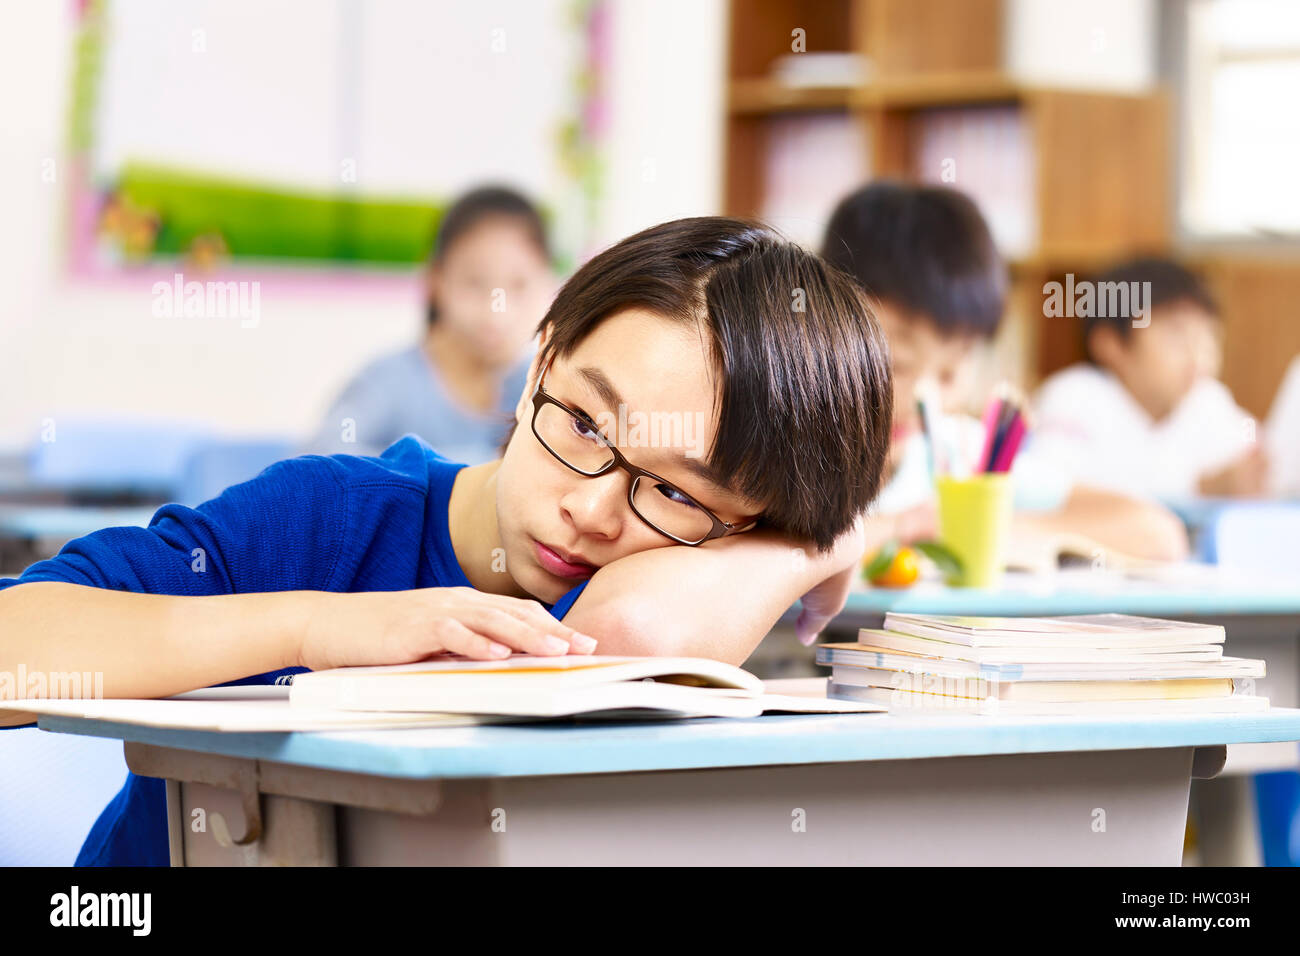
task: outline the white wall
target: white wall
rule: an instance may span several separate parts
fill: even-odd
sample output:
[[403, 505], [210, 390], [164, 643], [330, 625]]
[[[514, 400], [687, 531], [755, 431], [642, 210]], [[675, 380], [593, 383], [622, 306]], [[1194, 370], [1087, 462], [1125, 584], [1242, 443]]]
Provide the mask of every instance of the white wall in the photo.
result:
[[1134, 92], [1150, 89], [1157, 79], [1156, 0], [1008, 0], [1005, 28], [1006, 70], [1019, 80], [1032, 84]]
[[[58, 233], [62, 185], [41, 182], [42, 161], [62, 156], [72, 41], [71, 3], [23, 4], [20, 22], [0, 35], [0, 88], [20, 94], [8, 96], [0, 118], [0, 207], [5, 213], [0, 240], [0, 449], [27, 445], [46, 417], [124, 415], [193, 420], [220, 432], [248, 435], [293, 435], [308, 432], [344, 379], [368, 358], [406, 343], [418, 334], [422, 320], [416, 289], [371, 295], [262, 287], [260, 324], [247, 330], [236, 320], [157, 320], [151, 314], [151, 281], [70, 284], [60, 278]], [[606, 195], [597, 233], [606, 243], [665, 218], [718, 212], [720, 205], [721, 129], [725, 2], [676, 0], [653, 4], [615, 0]]]
[[612, 119], [607, 160], [606, 202], [599, 234], [608, 243], [656, 223], [687, 216], [721, 213], [726, 61], [726, 0], [616, 0], [614, 20], [614, 70], [610, 86]]

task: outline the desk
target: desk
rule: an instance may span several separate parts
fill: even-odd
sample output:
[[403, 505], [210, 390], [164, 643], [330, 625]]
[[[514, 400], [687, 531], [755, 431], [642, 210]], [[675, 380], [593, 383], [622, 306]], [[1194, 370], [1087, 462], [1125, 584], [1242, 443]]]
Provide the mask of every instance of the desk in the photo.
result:
[[[858, 627], [880, 627], [886, 612], [1002, 616], [1054, 616], [1076, 614], [1120, 613], [1222, 624], [1226, 631], [1225, 653], [1240, 657], [1265, 659], [1268, 676], [1257, 682], [1257, 692], [1281, 707], [1300, 707], [1300, 581], [1261, 581], [1257, 578], [1202, 568], [1189, 580], [1143, 581], [1108, 572], [1066, 571], [1044, 576], [1008, 574], [1005, 587], [995, 590], [949, 588], [929, 581], [908, 589], [860, 588], [854, 590], [822, 640], [855, 640]], [[1289, 745], [1232, 749], [1225, 774], [1249, 773], [1295, 767], [1300, 760], [1300, 750]], [[795, 608], [782, 621], [794, 621]]]
[[[1048, 575], [1007, 574], [1005, 586], [998, 590], [958, 589], [927, 581], [908, 589], [859, 588], [850, 594], [843, 611], [828, 628], [821, 640], [855, 640], [858, 627], [880, 627], [886, 612], [1011, 616], [1049, 616], [1114, 612], [1222, 624], [1226, 631], [1225, 653], [1266, 660], [1267, 677], [1257, 682], [1256, 691], [1278, 707], [1300, 707], [1300, 582], [1285, 579], [1269, 580], [1214, 568], [1172, 569], [1162, 577], [1144, 581], [1110, 571], [1074, 570]], [[1259, 863], [1251, 773], [1297, 768], [1300, 750], [1293, 742], [1231, 746], [1221, 777], [1196, 784], [1196, 801], [1206, 862], [1222, 865], [1249, 865]], [[782, 619], [792, 623], [797, 607]]]
[[[1228, 743], [1300, 740], [1300, 710], [1279, 709], [1257, 714], [1041, 718], [930, 714], [780, 716], [639, 723], [499, 726], [310, 734], [220, 734], [138, 727], [75, 718], [41, 717], [42, 729], [122, 739], [133, 771], [167, 779], [169, 828], [174, 865], [561, 864], [1180, 865], [1191, 778], [1213, 776], [1222, 767]], [[221, 846], [213, 834], [190, 829], [195, 807], [238, 839], [251, 827], [257, 836], [246, 845]]]
[[1007, 574], [1005, 586], [996, 590], [951, 588], [929, 581], [904, 589], [856, 587], [835, 623], [854, 627], [871, 626], [887, 612], [1003, 616], [1054, 616], [1074, 614], [1117, 613], [1184, 619], [1284, 617], [1300, 621], [1300, 581], [1282, 579], [1270, 580], [1208, 568], [1201, 568], [1181, 581], [1173, 571], [1167, 577], [1142, 580], [1104, 571], [1063, 571], [1049, 575]]

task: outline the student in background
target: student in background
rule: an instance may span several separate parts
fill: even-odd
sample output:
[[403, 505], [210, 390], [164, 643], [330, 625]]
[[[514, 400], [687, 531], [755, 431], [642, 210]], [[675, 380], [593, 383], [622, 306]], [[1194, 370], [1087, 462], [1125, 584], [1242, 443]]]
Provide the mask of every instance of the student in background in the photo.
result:
[[[916, 400], [921, 383], [933, 382], [943, 405], [951, 410], [968, 393], [978, 344], [994, 337], [1004, 311], [1007, 285], [1006, 268], [973, 201], [950, 189], [883, 182], [870, 184], [840, 201], [827, 227], [822, 254], [831, 263], [855, 277], [874, 299], [875, 313], [890, 345], [895, 393], [894, 414], [887, 483], [878, 500], [872, 522], [903, 542], [937, 537], [934, 494]], [[1028, 450], [1017, 456], [1013, 471], [1017, 527], [1025, 533], [1067, 532], [1084, 535], [1105, 547], [1137, 557], [1175, 560], [1187, 556], [1187, 535], [1179, 519], [1158, 504], [1076, 483], [1065, 471]], [[983, 428], [973, 419], [949, 415], [950, 421], [978, 448]]]
[[509, 425], [511, 410], [526, 377], [532, 333], [549, 305], [555, 286], [546, 231], [539, 212], [525, 197], [504, 187], [483, 187], [465, 195], [449, 208], [440, 225], [425, 273], [427, 323], [422, 342], [371, 362], [350, 382], [331, 406], [304, 453], [376, 455], [407, 433], [415, 433], [452, 460], [474, 465], [494, 458]]
[[1273, 493], [1278, 497], [1300, 498], [1300, 356], [1296, 356], [1291, 362], [1273, 401], [1265, 432], [1269, 458], [1269, 470]]
[[1050, 457], [1080, 482], [1178, 501], [1200, 495], [1254, 497], [1267, 493], [1268, 471], [1263, 439], [1252, 416], [1237, 406], [1229, 390], [1216, 378], [1220, 364], [1220, 320], [1217, 305], [1197, 276], [1176, 263], [1162, 258], [1140, 258], [1119, 265], [1096, 278], [1096, 289], [1111, 288], [1102, 283], [1124, 283], [1130, 290], [1151, 283], [1146, 327], [1134, 327], [1134, 314], [1082, 318], [1087, 361], [1056, 373], [1043, 384], [1037, 396], [1035, 450]]

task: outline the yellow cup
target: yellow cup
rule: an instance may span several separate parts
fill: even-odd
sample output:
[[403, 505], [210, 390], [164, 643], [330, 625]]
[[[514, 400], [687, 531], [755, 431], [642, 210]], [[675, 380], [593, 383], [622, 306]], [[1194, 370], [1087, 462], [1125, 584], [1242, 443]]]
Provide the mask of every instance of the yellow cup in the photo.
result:
[[1002, 580], [1012, 512], [1012, 490], [1007, 473], [983, 473], [967, 478], [939, 477], [936, 481], [940, 535], [943, 544], [961, 560], [961, 574], [948, 576], [948, 584], [963, 587], [997, 588]]

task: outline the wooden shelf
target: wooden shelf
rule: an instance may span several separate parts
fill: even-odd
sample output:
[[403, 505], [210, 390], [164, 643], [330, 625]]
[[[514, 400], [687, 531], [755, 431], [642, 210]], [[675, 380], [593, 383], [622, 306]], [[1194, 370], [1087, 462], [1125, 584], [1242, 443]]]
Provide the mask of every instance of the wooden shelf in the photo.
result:
[[859, 92], [849, 87], [788, 87], [773, 79], [760, 78], [733, 81], [730, 88], [729, 101], [730, 112], [734, 115], [766, 114], [797, 111], [844, 110], [851, 108], [854, 95]]
[[897, 109], [939, 107], [1014, 102], [1029, 94], [1029, 89], [1000, 74], [981, 73], [953, 74], [889, 80], [863, 86], [791, 87], [769, 78], [738, 79], [732, 82], [729, 91], [729, 110], [734, 115], [777, 114], [782, 112], [889, 108]]
[[918, 76], [881, 79], [856, 92], [855, 104], [865, 107], [898, 108], [923, 108], [974, 105], [984, 103], [1016, 102], [1024, 97], [1028, 89], [999, 72], [952, 72]]

